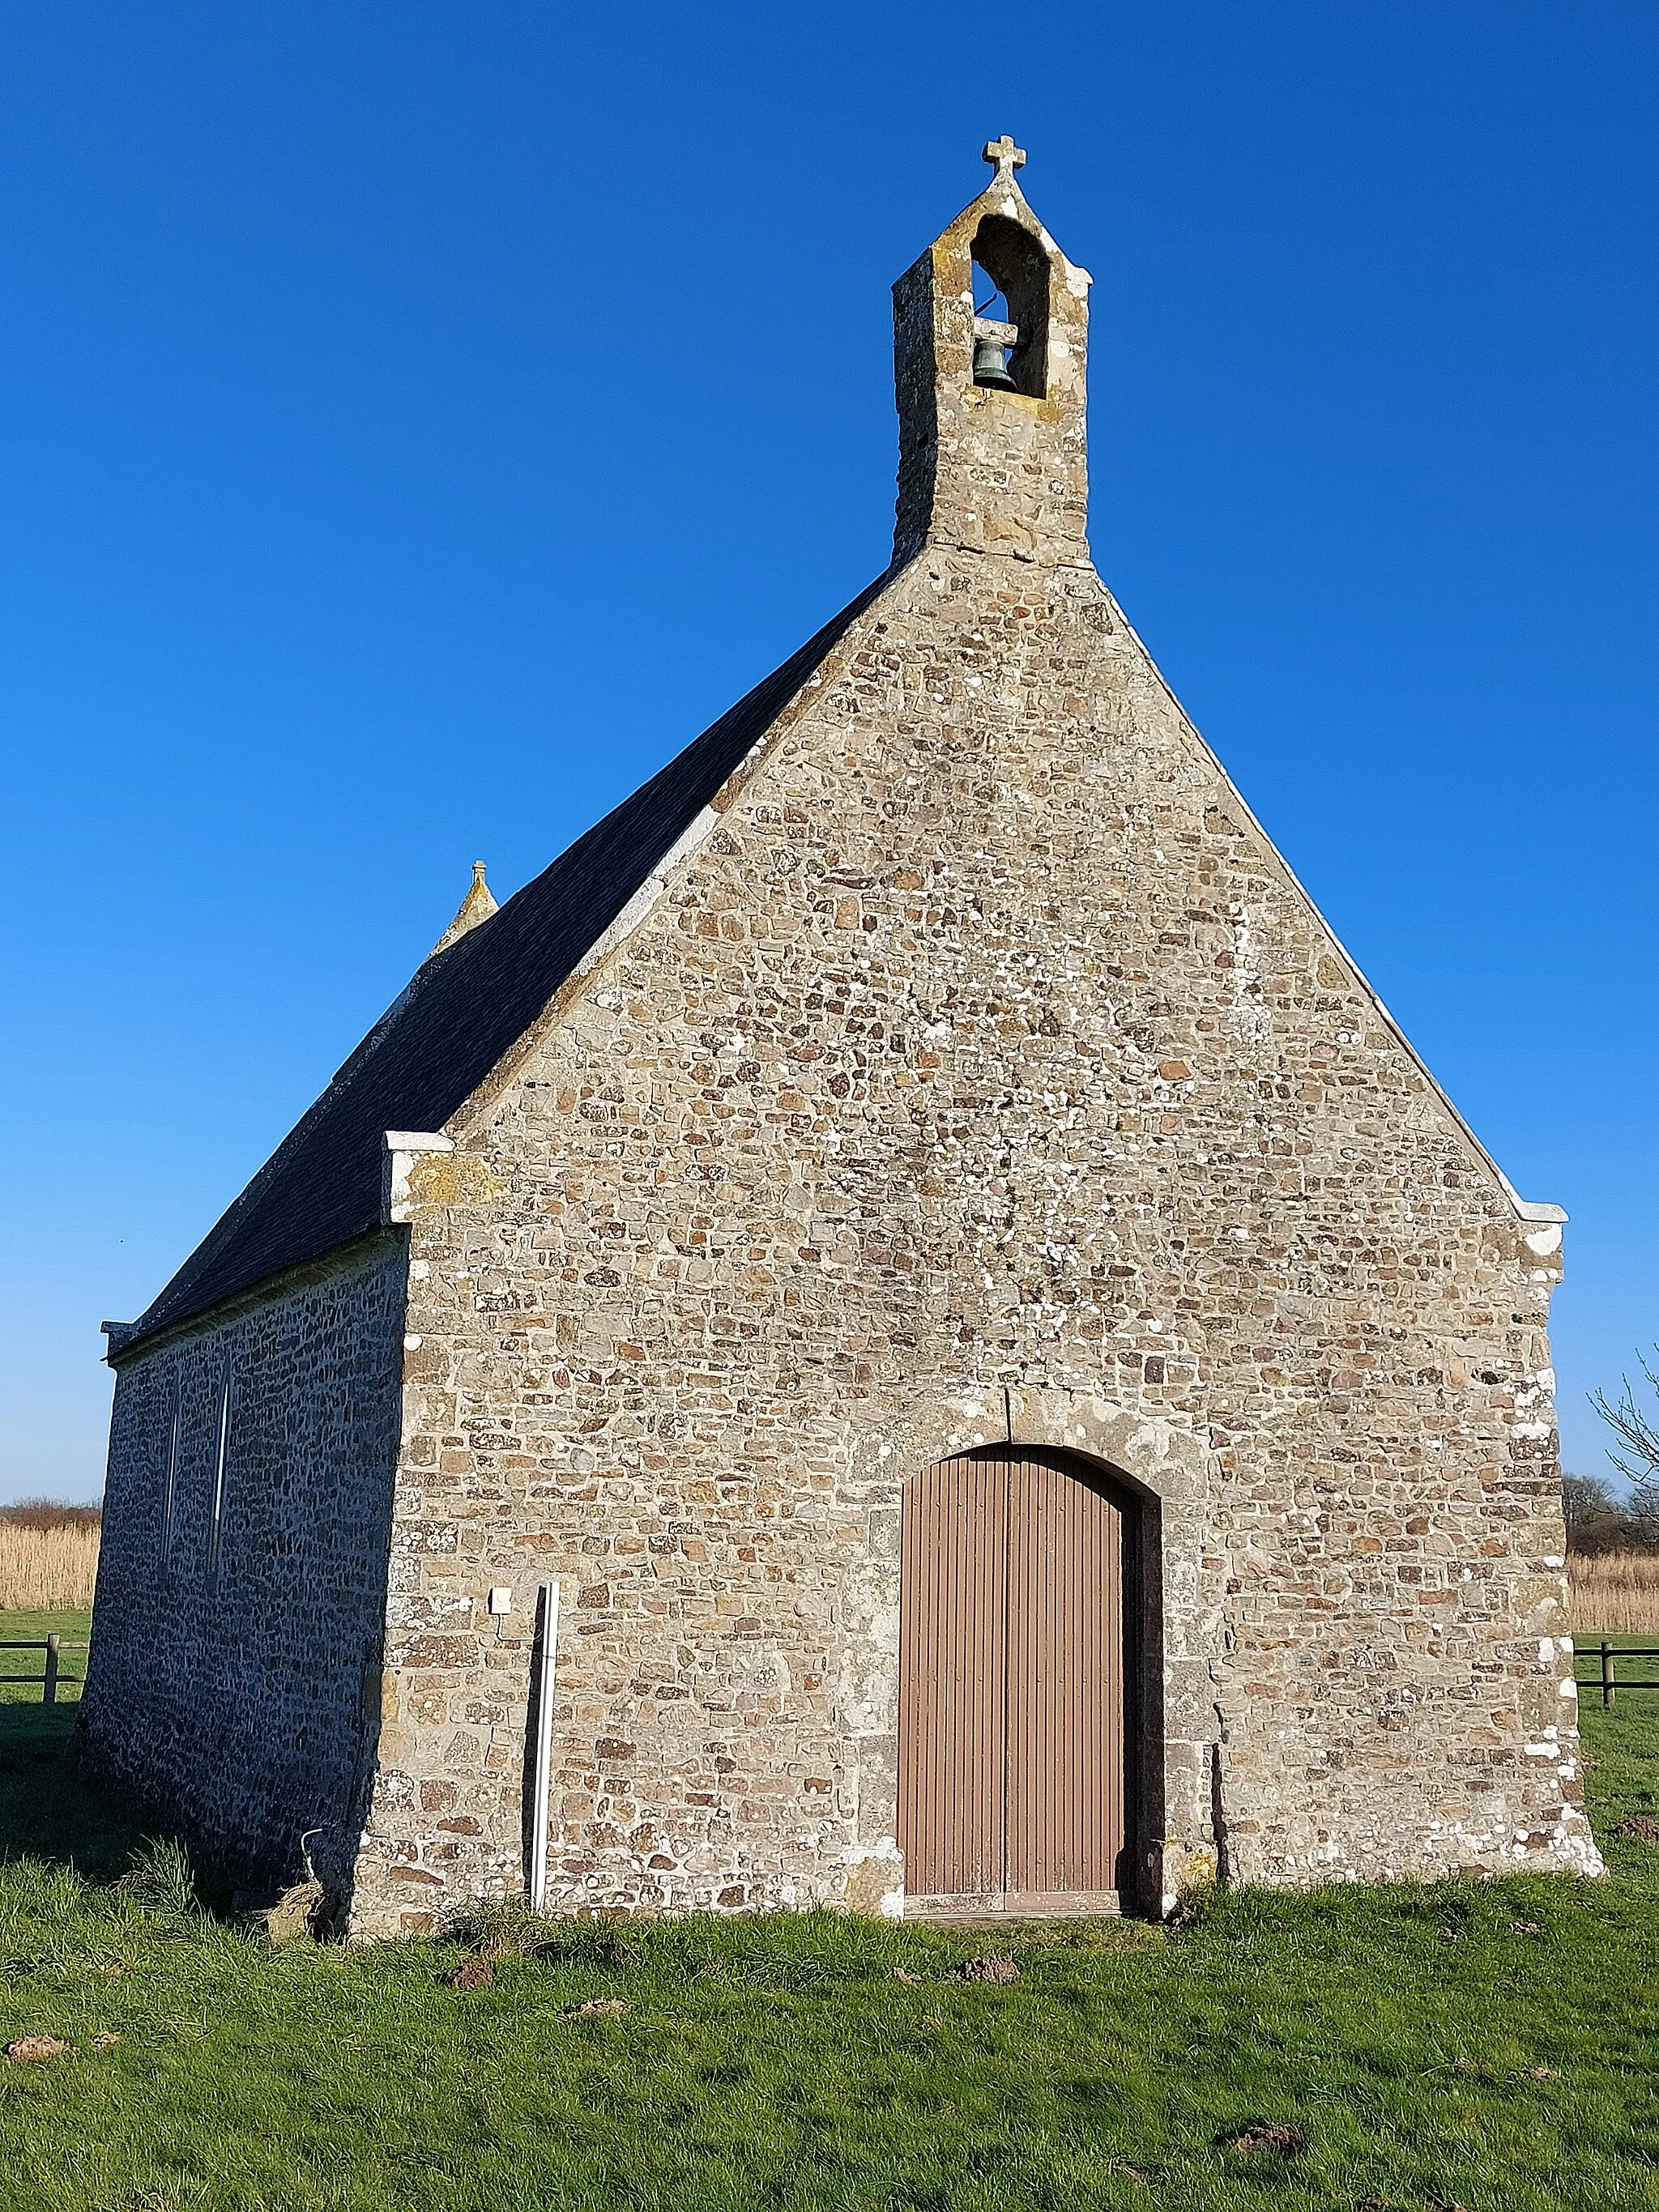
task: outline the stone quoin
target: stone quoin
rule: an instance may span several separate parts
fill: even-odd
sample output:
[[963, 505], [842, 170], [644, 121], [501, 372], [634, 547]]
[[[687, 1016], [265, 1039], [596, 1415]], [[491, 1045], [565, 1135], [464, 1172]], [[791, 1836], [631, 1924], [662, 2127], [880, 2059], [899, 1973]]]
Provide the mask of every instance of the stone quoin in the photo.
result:
[[[102, 1557], [82, 1729], [88, 1762], [243, 1887], [292, 1879], [307, 1850], [362, 1936], [430, 1928], [465, 1900], [544, 1884], [550, 1911], [1160, 1909], [1205, 1878], [1295, 1885], [1486, 1869], [1599, 1869], [1580, 1797], [1547, 1317], [1565, 1217], [1519, 1200], [1406, 1042], [1190, 725], [1092, 565], [1085, 532], [1087, 278], [1036, 221], [1000, 139], [989, 185], [894, 287], [900, 466], [894, 559], [877, 581], [641, 790], [497, 910], [479, 871], [452, 929], [283, 1145], [138, 1322], [106, 1325], [117, 1376]], [[558, 1593], [550, 1713], [533, 1709], [542, 1588]], [[540, 1784], [546, 1784], [547, 1857], [529, 1865]]]

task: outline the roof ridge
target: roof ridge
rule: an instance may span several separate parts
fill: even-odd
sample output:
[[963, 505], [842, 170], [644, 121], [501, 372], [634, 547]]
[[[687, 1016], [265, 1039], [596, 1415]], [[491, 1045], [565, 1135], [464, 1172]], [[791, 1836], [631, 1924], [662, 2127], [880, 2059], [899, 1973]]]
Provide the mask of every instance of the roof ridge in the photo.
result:
[[143, 1340], [363, 1233], [380, 1221], [382, 1139], [388, 1127], [441, 1128], [511, 1051], [856, 619], [893, 579], [893, 563], [792, 654], [484, 920], [426, 960], [118, 1346], [123, 1357]]

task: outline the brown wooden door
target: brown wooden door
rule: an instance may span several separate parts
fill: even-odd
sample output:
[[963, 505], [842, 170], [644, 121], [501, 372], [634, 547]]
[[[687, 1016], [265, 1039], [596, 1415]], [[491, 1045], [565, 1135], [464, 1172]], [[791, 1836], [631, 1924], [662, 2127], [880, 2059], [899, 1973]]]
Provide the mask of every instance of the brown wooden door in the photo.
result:
[[1005, 1447], [941, 1462], [914, 1480], [905, 1490], [902, 1563], [899, 1835], [908, 1900], [959, 1899], [1009, 1910], [1109, 1909], [1129, 1879], [1132, 1694], [1126, 1640], [1126, 1508], [1103, 1484], [1069, 1465], [1063, 1455]]

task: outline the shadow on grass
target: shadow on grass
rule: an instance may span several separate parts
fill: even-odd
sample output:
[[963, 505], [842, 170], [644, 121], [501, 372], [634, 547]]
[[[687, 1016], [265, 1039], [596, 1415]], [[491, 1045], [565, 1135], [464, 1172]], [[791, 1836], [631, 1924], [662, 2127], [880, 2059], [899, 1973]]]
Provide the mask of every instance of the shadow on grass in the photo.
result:
[[0, 1860], [36, 1858], [66, 1864], [94, 1882], [112, 1881], [124, 1870], [142, 1833], [127, 1815], [80, 1778], [73, 1729], [78, 1707], [72, 1702], [55, 1705], [0, 1704]]
[[[96, 1884], [112, 1881], [125, 1870], [140, 1837], [154, 1831], [138, 1826], [131, 1810], [102, 1796], [81, 1778], [75, 1730], [90, 1632], [90, 1616], [86, 1611], [0, 1611], [0, 1863], [31, 1860], [67, 1867]], [[58, 1702], [43, 1704], [44, 1638], [55, 1632], [63, 1638]]]

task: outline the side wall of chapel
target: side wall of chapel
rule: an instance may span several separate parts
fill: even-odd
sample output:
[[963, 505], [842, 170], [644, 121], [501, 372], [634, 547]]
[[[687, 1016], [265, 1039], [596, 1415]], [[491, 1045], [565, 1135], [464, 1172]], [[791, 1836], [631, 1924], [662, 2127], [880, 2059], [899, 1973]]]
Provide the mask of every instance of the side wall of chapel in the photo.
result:
[[[1158, 1507], [1163, 1597], [1153, 1655], [1163, 1734], [1144, 1873], [1152, 1899], [1210, 1869], [1270, 1882], [1595, 1863], [1578, 1796], [1547, 1318], [1560, 1231], [1523, 1219], [1237, 799], [1091, 570], [928, 548], [860, 618], [629, 933], [563, 998], [509, 1069], [452, 1126], [456, 1153], [416, 1168], [380, 1773], [357, 1875], [361, 1929], [422, 1926], [461, 1897], [521, 1882], [527, 1634], [538, 1583], [560, 1585], [550, 1897], [556, 1908], [900, 1905], [895, 1816], [898, 1521], [905, 1478], [976, 1437], [1067, 1443], [1121, 1469]], [[502, 1584], [515, 1610], [492, 1621], [486, 1593]]]
[[[349, 1887], [372, 1766], [381, 1656], [387, 1542], [400, 1406], [404, 1255], [402, 1232], [372, 1238], [118, 1363], [94, 1632], [80, 1729], [91, 1774], [143, 1807], [231, 1886], [275, 1886], [299, 1876], [304, 1834], [316, 1869], [338, 1891]], [[213, 1526], [224, 1394], [229, 1394], [217, 1539]]]

